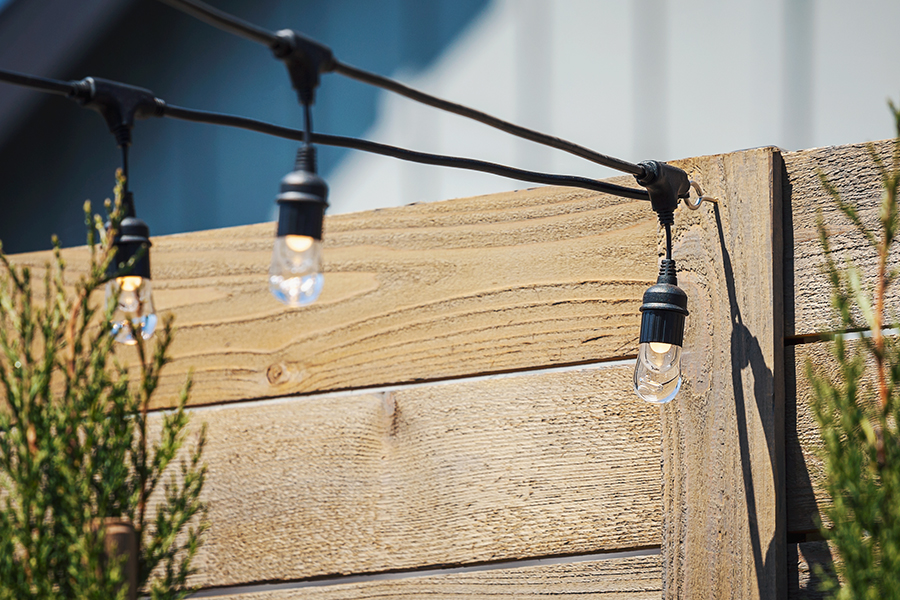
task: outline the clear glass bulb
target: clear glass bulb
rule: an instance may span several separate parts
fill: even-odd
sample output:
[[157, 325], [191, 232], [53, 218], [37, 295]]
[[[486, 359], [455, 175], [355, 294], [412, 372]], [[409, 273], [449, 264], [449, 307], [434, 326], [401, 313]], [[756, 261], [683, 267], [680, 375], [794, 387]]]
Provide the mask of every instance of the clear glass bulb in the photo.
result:
[[136, 344], [135, 332], [139, 327], [142, 339], [147, 340], [153, 335], [158, 321], [153, 305], [150, 279], [137, 276], [124, 276], [108, 281], [106, 288], [106, 298], [108, 303], [118, 292], [118, 302], [112, 317], [112, 334], [118, 342], [130, 345]]
[[674, 398], [680, 389], [682, 379], [680, 368], [681, 347], [672, 344], [653, 342], [639, 344], [639, 353], [634, 372], [634, 388], [637, 395], [646, 401], [660, 404], [669, 402]]
[[321, 241], [308, 236], [289, 235], [276, 238], [269, 275], [270, 291], [279, 301], [289, 306], [296, 307], [314, 302], [320, 295], [324, 280], [322, 273]]

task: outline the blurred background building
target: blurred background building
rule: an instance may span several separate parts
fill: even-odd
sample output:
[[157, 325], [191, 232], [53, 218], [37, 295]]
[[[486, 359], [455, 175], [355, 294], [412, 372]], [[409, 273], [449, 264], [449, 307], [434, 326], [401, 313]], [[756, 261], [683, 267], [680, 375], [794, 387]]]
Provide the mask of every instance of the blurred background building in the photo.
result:
[[[328, 44], [343, 62], [395, 78], [426, 91], [628, 160], [671, 159], [773, 144], [790, 149], [882, 139], [894, 134], [885, 98], [900, 96], [899, 1], [889, 0], [381, 0], [209, 0], [213, 5], [273, 30], [290, 27]], [[283, 66], [262, 47], [228, 35], [152, 0], [0, 0], [0, 68], [64, 79], [103, 77], [147, 88], [173, 104], [246, 116], [300, 128], [301, 112]], [[0, 238], [9, 252], [47, 248], [53, 232], [68, 246], [83, 243], [82, 201], [108, 198], [120, 156], [102, 118], [67, 101], [0, 84]], [[139, 213], [157, 235], [273, 220], [279, 178], [291, 169], [297, 143], [238, 130], [156, 118], [136, 124], [130, 177]], [[525, 168], [601, 178], [613, 174], [595, 165], [334, 75], [326, 75], [319, 92], [313, 120], [316, 131], [366, 138], [420, 150], [484, 159]], [[388, 158], [322, 147], [319, 169], [331, 186], [331, 214], [521, 188], [526, 185], [487, 175], [404, 163]]]

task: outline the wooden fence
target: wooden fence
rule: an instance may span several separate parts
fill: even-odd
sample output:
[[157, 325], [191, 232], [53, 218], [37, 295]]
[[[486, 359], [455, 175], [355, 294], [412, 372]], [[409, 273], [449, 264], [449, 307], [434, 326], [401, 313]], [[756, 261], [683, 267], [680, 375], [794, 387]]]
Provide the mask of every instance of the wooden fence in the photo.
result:
[[[820, 209], [833, 231], [832, 244], [865, 264], [864, 245], [825, 197], [815, 173], [821, 168], [874, 221], [880, 185], [861, 145], [789, 153], [763, 148], [678, 162], [720, 205], [676, 213], [674, 252], [690, 304], [683, 362], [684, 386], [676, 400], [662, 408], [639, 401], [630, 390], [642, 292], [655, 280], [659, 237], [649, 204], [565, 188], [546, 188], [330, 217], [326, 224], [326, 288], [317, 304], [298, 310], [284, 308], [268, 296], [265, 281], [274, 230], [267, 224], [155, 238], [153, 252], [155, 300], [160, 310], [176, 312], [179, 331], [154, 409], [170, 407], [190, 368], [194, 368], [193, 424], [209, 423], [207, 497], [212, 527], [198, 560], [202, 594], [237, 600], [380, 598], [466, 598], [571, 596], [609, 599], [816, 598], [811, 563], [828, 559], [828, 548], [816, 540], [821, 478], [803, 363], [828, 364], [827, 343], [808, 343], [812, 333], [833, 328], [814, 217]], [[44, 263], [47, 254], [19, 255], [19, 262]], [[85, 257], [82, 248], [67, 252], [73, 266]]]

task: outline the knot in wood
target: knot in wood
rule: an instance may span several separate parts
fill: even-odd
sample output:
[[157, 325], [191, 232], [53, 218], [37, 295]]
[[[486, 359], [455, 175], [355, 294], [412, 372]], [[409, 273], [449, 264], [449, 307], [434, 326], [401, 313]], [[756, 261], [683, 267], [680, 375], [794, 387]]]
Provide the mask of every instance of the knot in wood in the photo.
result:
[[286, 378], [286, 371], [282, 364], [273, 364], [268, 367], [266, 374], [267, 379], [270, 384], [274, 385], [278, 383], [282, 383]]

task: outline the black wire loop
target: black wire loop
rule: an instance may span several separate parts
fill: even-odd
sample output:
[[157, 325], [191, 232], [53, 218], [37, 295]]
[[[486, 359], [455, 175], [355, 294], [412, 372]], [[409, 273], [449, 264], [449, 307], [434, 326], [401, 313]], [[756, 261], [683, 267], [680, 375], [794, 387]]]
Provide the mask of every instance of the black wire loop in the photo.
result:
[[[454, 114], [465, 117], [524, 139], [561, 150], [601, 165], [640, 177], [644, 177], [645, 171], [642, 166], [597, 152], [575, 143], [513, 124], [483, 112], [421, 92], [394, 80], [343, 63], [332, 57], [329, 50], [328, 70], [370, 85], [393, 92], [420, 103]], [[158, 0], [168, 5], [225, 31], [270, 47], [278, 53], [284, 43], [283, 39], [277, 34], [256, 26], [198, 0]]]
[[[649, 200], [649, 192], [640, 188], [631, 188], [583, 177], [554, 174], [525, 170], [480, 160], [419, 152], [370, 141], [331, 135], [312, 133], [309, 138], [312, 143], [354, 149], [392, 157], [409, 162], [484, 172], [525, 182], [581, 188], [622, 197], [640, 200]], [[158, 98], [152, 98], [153, 107], [145, 116], [160, 116], [247, 129], [274, 136], [304, 142], [306, 138], [304, 131], [279, 126], [248, 118], [196, 110], [170, 105]], [[79, 88], [76, 84], [0, 70], [0, 80], [45, 92], [66, 95], [77, 100]], [[311, 131], [311, 122], [307, 125]]]
[[[410, 162], [485, 172], [525, 182], [581, 188], [638, 200], [649, 200], [649, 195], [645, 189], [631, 188], [583, 177], [552, 174], [525, 170], [480, 160], [419, 152], [370, 141], [332, 135], [313, 133], [311, 137], [313, 143], [359, 150], [392, 157]], [[304, 138], [304, 131], [271, 124], [248, 118], [166, 105], [164, 115], [168, 117], [191, 121], [235, 127], [302, 142]]]
[[159, 0], [159, 1], [213, 26], [243, 38], [272, 48], [278, 45], [280, 41], [275, 33], [250, 23], [198, 0]]
[[623, 172], [643, 177], [644, 169], [639, 165], [605, 155], [569, 141], [522, 127], [477, 110], [430, 95], [388, 78], [359, 69], [335, 60], [334, 72], [367, 84], [393, 92], [420, 103], [468, 118], [518, 137], [567, 152], [598, 164]]
[[78, 89], [74, 83], [56, 80], [4, 70], [0, 70], [0, 80], [5, 82], [43, 92], [66, 96], [71, 96], [75, 95]]

